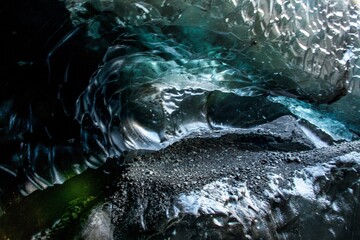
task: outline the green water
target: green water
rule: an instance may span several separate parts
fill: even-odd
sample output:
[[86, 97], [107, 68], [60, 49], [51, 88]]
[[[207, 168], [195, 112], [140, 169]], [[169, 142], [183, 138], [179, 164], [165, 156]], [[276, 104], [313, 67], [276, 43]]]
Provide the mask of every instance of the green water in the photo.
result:
[[78, 232], [81, 225], [81, 220], [85, 217], [90, 209], [104, 200], [117, 173], [108, 174], [104, 172], [104, 168], [95, 170], [88, 170], [82, 174], [73, 178], [61, 185], [56, 185], [43, 191], [39, 190], [28, 196], [22, 196], [15, 192], [10, 196], [7, 204], [4, 208], [0, 220], [0, 239], [29, 239], [34, 235], [41, 236], [41, 230], [43, 234], [52, 239], [72, 239]]

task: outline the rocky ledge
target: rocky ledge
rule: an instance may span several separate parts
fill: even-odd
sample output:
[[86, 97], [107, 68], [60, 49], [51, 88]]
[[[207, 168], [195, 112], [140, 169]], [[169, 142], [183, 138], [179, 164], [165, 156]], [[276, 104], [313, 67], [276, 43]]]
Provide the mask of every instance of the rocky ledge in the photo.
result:
[[87, 239], [177, 239], [336, 239], [346, 239], [351, 236], [360, 236], [359, 221], [354, 216], [358, 215], [360, 210], [356, 203], [359, 201], [360, 152], [360, 142], [343, 143], [321, 148], [314, 148], [314, 142], [303, 133], [302, 126], [294, 118], [287, 116], [253, 130], [220, 131], [202, 134], [195, 134], [160, 151], [151, 153], [142, 152], [129, 154], [124, 160], [128, 166], [115, 182], [115, 192], [108, 197], [106, 202], [93, 209], [82, 228], [80, 235]]
[[13, 226], [5, 228], [0, 227], [0, 236], [11, 238], [56, 239], [356, 239], [360, 237], [360, 209], [358, 204], [360, 197], [360, 141], [336, 143], [320, 133], [290, 116], [285, 116], [271, 123], [265, 124], [253, 129], [221, 130], [204, 133], [196, 133], [159, 151], [153, 152], [131, 152], [121, 159], [110, 159], [102, 168], [87, 171], [62, 185], [36, 192], [24, 198], [14, 198], [0, 215], [1, 226]]

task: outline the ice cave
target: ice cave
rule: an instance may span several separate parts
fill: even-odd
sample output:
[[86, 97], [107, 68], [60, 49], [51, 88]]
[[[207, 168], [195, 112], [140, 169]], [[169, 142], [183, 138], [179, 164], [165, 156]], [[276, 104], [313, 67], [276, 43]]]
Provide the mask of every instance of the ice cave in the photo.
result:
[[63, 0], [14, 0], [2, 3], [0, 7], [1, 54], [0, 109], [0, 239], [82, 239], [86, 240], [169, 239], [256, 239], [277, 240], [360, 239], [360, 0]]

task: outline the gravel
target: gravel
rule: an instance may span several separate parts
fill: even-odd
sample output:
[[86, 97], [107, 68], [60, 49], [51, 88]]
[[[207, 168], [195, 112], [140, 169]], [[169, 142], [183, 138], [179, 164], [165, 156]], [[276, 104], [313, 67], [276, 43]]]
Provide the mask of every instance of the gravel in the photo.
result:
[[268, 175], [273, 174], [281, 175], [284, 180], [284, 184], [294, 176], [295, 172], [309, 166], [328, 161], [333, 158], [360, 149], [360, 141], [341, 143], [335, 143], [331, 146], [315, 149], [310, 140], [303, 136], [296, 120], [288, 116], [279, 120], [287, 127], [277, 128], [277, 132], [269, 130], [276, 122], [260, 130], [252, 131], [221, 131], [192, 135], [162, 150], [155, 152], [135, 152], [124, 158], [127, 165], [124, 171], [115, 182], [115, 192], [107, 200], [113, 207], [110, 213], [117, 227], [115, 235], [120, 238], [130, 237], [129, 233], [143, 231], [150, 234], [159, 229], [159, 219], [166, 218], [166, 210], [171, 204], [176, 196], [198, 190], [207, 184], [227, 177], [230, 182], [246, 182], [248, 189], [259, 198], [264, 197], [263, 193], [268, 182]]

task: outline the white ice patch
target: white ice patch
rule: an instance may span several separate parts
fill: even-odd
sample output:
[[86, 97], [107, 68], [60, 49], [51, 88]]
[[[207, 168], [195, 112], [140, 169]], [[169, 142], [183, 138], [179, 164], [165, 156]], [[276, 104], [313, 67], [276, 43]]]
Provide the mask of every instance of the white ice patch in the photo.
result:
[[313, 187], [313, 183], [312, 180], [308, 179], [298, 178], [294, 178], [294, 187], [296, 192], [300, 195], [305, 198], [311, 199], [315, 199], [315, 195]]
[[319, 137], [312, 131], [306, 127], [302, 125], [299, 125], [301, 129], [311, 142], [313, 143], [316, 148], [320, 148], [327, 147], [330, 145], [328, 144]]
[[99, 240], [103, 239], [110, 240], [114, 239], [113, 236], [114, 227], [111, 221], [111, 218], [108, 212], [105, 211], [101, 208], [104, 206], [99, 206], [99, 207], [93, 210], [90, 215], [87, 222], [86, 222], [81, 235], [82, 239], [89, 240]]

